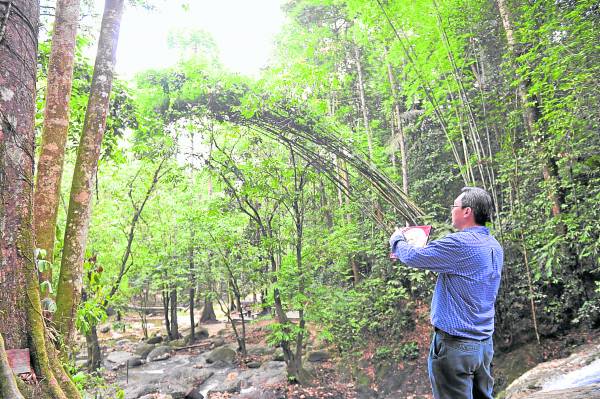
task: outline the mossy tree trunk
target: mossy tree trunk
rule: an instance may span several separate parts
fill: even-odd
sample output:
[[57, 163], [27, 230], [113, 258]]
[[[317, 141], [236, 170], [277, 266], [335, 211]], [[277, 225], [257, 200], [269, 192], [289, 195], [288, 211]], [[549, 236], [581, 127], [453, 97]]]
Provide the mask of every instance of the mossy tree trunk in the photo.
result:
[[67, 346], [73, 343], [75, 313], [81, 296], [83, 265], [91, 211], [91, 200], [106, 120], [113, 78], [120, 24], [123, 8], [123, 0], [106, 0], [91, 88], [85, 120], [77, 155], [71, 190], [64, 241], [64, 246], [58, 287], [57, 300], [56, 324]]
[[[46, 251], [46, 260], [53, 262], [53, 253], [55, 238], [56, 222], [59, 204], [60, 190], [69, 120], [69, 104], [72, 86], [75, 46], [79, 15], [79, 0], [58, 0], [56, 4], [56, 14], [52, 42], [51, 52], [48, 64], [47, 90], [42, 135], [42, 142], [40, 156], [37, 168], [36, 184], [34, 195], [34, 225], [36, 246]], [[40, 274], [41, 280], [52, 282], [52, 268], [48, 268]]]
[[[37, 38], [39, 19], [39, 5], [37, 1], [20, 0], [0, 4], [2, 27], [0, 31], [0, 120], [0, 230], [0, 332], [6, 340], [6, 347], [10, 349], [30, 348], [32, 366], [38, 378], [42, 383], [42, 390], [35, 393], [36, 398], [68, 399], [56, 378], [47, 348], [46, 332], [41, 308], [38, 276], [34, 258], [33, 219], [33, 209], [34, 127], [37, 55]], [[77, 394], [70, 397], [75, 399], [81, 397]], [[20, 397], [16, 394], [8, 397]]]

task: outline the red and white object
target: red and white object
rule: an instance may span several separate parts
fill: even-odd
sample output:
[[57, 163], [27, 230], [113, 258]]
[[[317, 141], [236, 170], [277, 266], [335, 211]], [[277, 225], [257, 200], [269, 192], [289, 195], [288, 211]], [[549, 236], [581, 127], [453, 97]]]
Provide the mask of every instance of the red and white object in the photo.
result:
[[425, 247], [428, 241], [432, 228], [432, 226], [428, 225], [422, 226], [413, 226], [407, 227], [403, 229], [403, 234], [407, 242], [412, 245], [418, 247]]

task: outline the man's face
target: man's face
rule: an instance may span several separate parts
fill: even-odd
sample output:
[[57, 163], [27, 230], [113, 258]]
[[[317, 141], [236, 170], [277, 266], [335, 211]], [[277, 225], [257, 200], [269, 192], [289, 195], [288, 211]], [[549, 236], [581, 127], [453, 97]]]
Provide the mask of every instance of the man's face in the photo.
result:
[[461, 194], [455, 199], [451, 210], [452, 226], [458, 230], [461, 231], [465, 221], [465, 212], [466, 208], [462, 208], [462, 198], [464, 194]]

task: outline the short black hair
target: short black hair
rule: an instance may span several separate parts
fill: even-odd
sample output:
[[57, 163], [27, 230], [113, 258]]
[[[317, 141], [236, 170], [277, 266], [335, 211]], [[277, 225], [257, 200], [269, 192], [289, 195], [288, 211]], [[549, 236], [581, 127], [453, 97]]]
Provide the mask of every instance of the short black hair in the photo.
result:
[[476, 187], [463, 187], [461, 191], [464, 194], [461, 199], [461, 207], [470, 207], [473, 212], [476, 224], [483, 226], [488, 222], [491, 222], [494, 207], [493, 205], [493, 201], [490, 195], [486, 190]]

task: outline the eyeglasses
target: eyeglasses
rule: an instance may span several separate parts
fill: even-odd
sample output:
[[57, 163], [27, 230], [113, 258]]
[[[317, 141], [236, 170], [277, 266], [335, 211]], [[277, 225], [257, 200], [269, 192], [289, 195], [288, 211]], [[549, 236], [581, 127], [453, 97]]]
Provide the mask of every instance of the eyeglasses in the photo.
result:
[[461, 205], [452, 205], [451, 208], [457, 208], [455, 207], [463, 208], [463, 206]]

